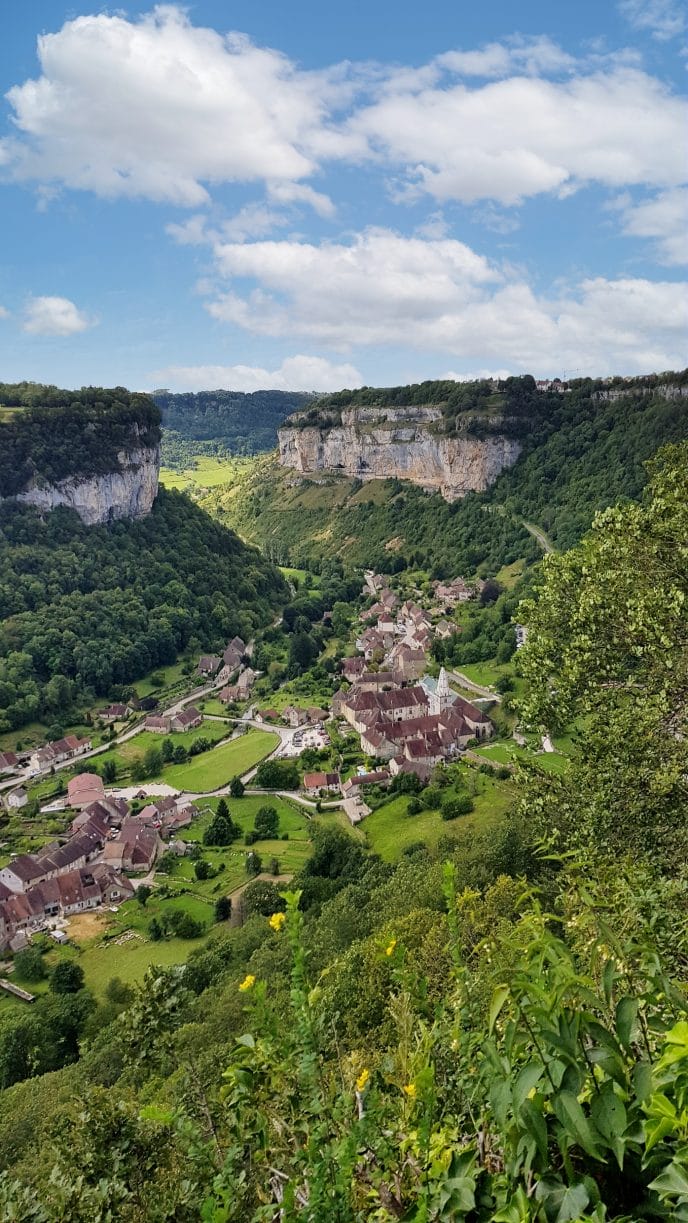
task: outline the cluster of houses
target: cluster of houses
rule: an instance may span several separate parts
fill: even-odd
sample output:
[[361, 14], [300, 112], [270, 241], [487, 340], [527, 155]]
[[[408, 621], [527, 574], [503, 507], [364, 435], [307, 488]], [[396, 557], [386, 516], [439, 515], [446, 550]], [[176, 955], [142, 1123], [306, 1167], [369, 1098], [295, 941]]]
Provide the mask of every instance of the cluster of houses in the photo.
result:
[[175, 837], [180, 829], [189, 825], [199, 812], [183, 798], [166, 797], [153, 799], [136, 815], [131, 815], [126, 800], [106, 795], [102, 781], [96, 774], [83, 773], [68, 782], [67, 805], [74, 813], [67, 841], [47, 844], [39, 853], [16, 855], [0, 872], [0, 949], [16, 950], [25, 944], [28, 933], [46, 927], [51, 918], [66, 916], [103, 905], [118, 904], [132, 896], [135, 888], [125, 874], [147, 873], [153, 866], [165, 840]]
[[551, 391], [558, 393], [569, 393], [571, 389], [568, 383], [564, 382], [557, 378], [553, 379], [544, 379], [536, 380], [535, 384], [538, 391], [543, 392]]
[[287, 706], [281, 713], [274, 709], [267, 709], [257, 710], [255, 714], [255, 721], [266, 723], [282, 721], [292, 728], [313, 727], [322, 725], [329, 715], [327, 710], [319, 706], [310, 706], [306, 708], [298, 708], [294, 706]]
[[75, 759], [92, 748], [92, 742], [90, 738], [80, 738], [74, 735], [69, 735], [64, 738], [37, 749], [31, 754], [29, 764], [29, 771], [32, 776], [64, 762]]
[[337, 693], [333, 708], [360, 736], [361, 748], [367, 755], [389, 763], [390, 773], [413, 772], [426, 780], [437, 763], [454, 757], [473, 739], [484, 739], [492, 733], [492, 725], [486, 714], [476, 706], [451, 691], [446, 672], [442, 668], [438, 681], [428, 676], [415, 684], [403, 686], [394, 675], [385, 672], [381, 686], [366, 671], [347, 693]]
[[234, 673], [240, 668], [246, 649], [246, 643], [236, 635], [229, 643], [221, 656], [213, 655], [202, 655], [197, 665], [197, 672], [203, 679], [212, 679], [219, 683], [229, 680]]

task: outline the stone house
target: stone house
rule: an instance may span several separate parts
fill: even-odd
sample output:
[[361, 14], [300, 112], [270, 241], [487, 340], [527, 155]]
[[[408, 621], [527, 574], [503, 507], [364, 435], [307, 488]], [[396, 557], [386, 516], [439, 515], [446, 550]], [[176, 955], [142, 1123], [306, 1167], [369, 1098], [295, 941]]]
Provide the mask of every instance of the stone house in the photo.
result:
[[105, 797], [105, 793], [103, 781], [97, 774], [89, 773], [82, 773], [69, 780], [67, 785], [68, 805], [73, 808], [79, 810], [101, 800]]
[[194, 729], [200, 726], [203, 721], [203, 714], [194, 706], [192, 705], [178, 713], [171, 715], [170, 720], [170, 727], [171, 731], [180, 733]]
[[304, 774], [303, 783], [303, 788], [308, 795], [315, 796], [325, 790], [340, 790], [340, 777], [338, 773], [313, 772]]
[[8, 808], [15, 810], [19, 810], [28, 804], [28, 796], [25, 790], [21, 786], [18, 789], [11, 791], [6, 800]]
[[145, 720], [144, 725], [144, 729], [153, 733], [165, 735], [170, 734], [171, 722], [169, 716], [155, 715], [149, 715]]
[[197, 667], [197, 672], [202, 676], [208, 678], [212, 677], [217, 673], [220, 668], [222, 660], [221, 657], [210, 655], [200, 657]]

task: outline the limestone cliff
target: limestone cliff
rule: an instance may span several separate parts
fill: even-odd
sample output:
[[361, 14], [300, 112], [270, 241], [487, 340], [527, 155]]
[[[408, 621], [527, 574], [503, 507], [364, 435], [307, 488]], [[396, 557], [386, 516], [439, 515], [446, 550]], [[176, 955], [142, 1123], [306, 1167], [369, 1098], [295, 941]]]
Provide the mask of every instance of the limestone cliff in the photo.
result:
[[160, 446], [153, 446], [118, 452], [116, 469], [89, 477], [79, 476], [69, 477], [52, 484], [40, 479], [35, 479], [15, 497], [18, 501], [30, 504], [43, 511], [48, 511], [60, 506], [66, 506], [75, 510], [86, 525], [101, 524], [125, 518], [142, 518], [150, 512], [157, 493], [160, 461]]
[[340, 421], [330, 424], [300, 426], [297, 418], [281, 427], [278, 434], [280, 463], [301, 473], [333, 472], [363, 480], [394, 478], [410, 481], [426, 489], [439, 491], [447, 500], [455, 500], [470, 491], [483, 491], [493, 482], [501, 471], [515, 462], [521, 452], [517, 440], [492, 432], [483, 439], [466, 434], [454, 438], [444, 435], [432, 428], [441, 416], [440, 410], [432, 407], [397, 407], [360, 407], [342, 409]]
[[110, 389], [87, 387], [77, 392], [31, 384], [0, 384], [0, 393], [7, 399], [11, 409], [0, 413], [0, 501], [12, 499], [46, 512], [63, 506], [74, 510], [86, 525], [102, 524], [122, 519], [141, 519], [151, 511], [158, 489], [161, 438], [160, 411], [148, 397], [119, 387]]

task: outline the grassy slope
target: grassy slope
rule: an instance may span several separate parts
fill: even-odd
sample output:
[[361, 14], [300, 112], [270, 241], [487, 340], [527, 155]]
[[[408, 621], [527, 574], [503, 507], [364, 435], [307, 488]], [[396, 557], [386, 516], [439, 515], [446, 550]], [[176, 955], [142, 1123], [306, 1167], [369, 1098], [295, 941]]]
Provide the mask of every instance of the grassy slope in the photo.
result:
[[438, 811], [424, 811], [414, 816], [408, 815], [409, 796], [394, 797], [366, 818], [362, 826], [369, 848], [388, 861], [397, 861], [406, 846], [421, 840], [433, 848], [441, 836], [461, 837], [469, 830], [488, 827], [498, 822], [514, 802], [513, 784], [477, 774], [471, 771], [477, 791], [474, 797], [475, 808], [473, 812], [454, 821], [443, 821]]

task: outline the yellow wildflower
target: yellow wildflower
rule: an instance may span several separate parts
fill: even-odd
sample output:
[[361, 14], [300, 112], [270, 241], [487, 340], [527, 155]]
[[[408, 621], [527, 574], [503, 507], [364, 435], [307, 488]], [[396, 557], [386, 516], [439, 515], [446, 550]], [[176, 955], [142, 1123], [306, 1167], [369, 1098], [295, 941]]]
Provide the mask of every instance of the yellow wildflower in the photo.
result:
[[416, 1087], [414, 1083], [409, 1083], [403, 1087], [403, 1090], [407, 1096], [411, 1099], [416, 1099], [417, 1095], [417, 1091]]
[[370, 1078], [370, 1073], [368, 1069], [364, 1068], [356, 1080], [356, 1090], [359, 1092], [363, 1092]]
[[273, 931], [280, 932], [285, 924], [286, 916], [284, 912], [276, 912], [269, 919], [269, 924]]
[[388, 945], [385, 950], [386, 956], [391, 957], [396, 947], [397, 943], [397, 939], [393, 938]]
[[255, 983], [256, 979], [254, 975], [248, 974], [239, 986], [239, 990], [242, 992], [245, 992], [251, 989]]

